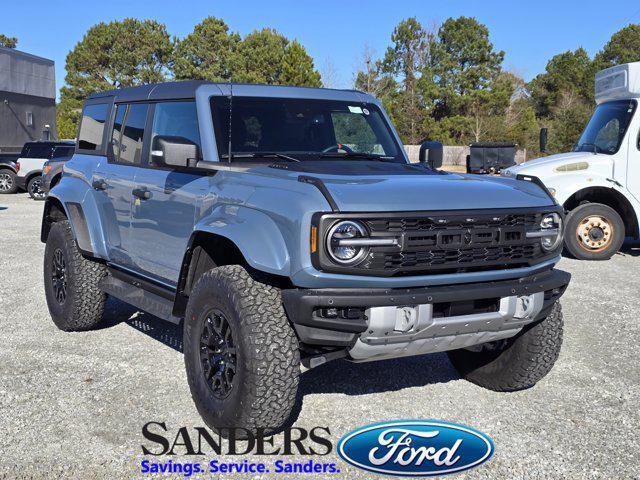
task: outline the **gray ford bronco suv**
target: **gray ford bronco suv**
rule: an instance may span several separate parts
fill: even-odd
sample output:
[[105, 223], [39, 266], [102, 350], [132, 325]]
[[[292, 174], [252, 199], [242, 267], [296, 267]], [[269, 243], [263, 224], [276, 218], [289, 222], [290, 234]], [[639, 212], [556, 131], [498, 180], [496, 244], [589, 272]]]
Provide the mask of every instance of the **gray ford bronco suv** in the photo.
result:
[[87, 330], [100, 324], [108, 295], [163, 319], [183, 325], [183, 344], [188, 383], [197, 408], [208, 426], [219, 431], [232, 427], [275, 431], [289, 420], [301, 371], [338, 358], [361, 362], [446, 351], [462, 377], [491, 390], [510, 391], [531, 387], [550, 371], [560, 351], [563, 323], [559, 300], [569, 281], [569, 274], [554, 268], [562, 248], [563, 211], [533, 176], [522, 179], [460, 175], [431, 168], [441, 152], [433, 141], [421, 148], [421, 163], [411, 164], [379, 100], [359, 91], [211, 83], [194, 81], [134, 87], [92, 95], [84, 104], [75, 155], [65, 164], [63, 177], [46, 198], [41, 235], [45, 247], [44, 280], [48, 308], [56, 325], [66, 331]]

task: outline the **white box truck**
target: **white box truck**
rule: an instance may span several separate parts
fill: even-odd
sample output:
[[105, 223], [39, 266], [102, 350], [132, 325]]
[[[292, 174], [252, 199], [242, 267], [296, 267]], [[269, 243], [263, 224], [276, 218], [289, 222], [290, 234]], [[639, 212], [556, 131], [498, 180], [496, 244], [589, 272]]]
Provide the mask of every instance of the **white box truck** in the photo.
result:
[[640, 61], [612, 67], [598, 72], [595, 79], [595, 97], [597, 105], [591, 117], [573, 151], [540, 158], [503, 170], [503, 176], [528, 175], [538, 177], [567, 212], [564, 243], [569, 253], [577, 259], [604, 260], [610, 258], [621, 246], [626, 236], [637, 239], [640, 235], [638, 220], [640, 213], [640, 115], [637, 110], [640, 97]]

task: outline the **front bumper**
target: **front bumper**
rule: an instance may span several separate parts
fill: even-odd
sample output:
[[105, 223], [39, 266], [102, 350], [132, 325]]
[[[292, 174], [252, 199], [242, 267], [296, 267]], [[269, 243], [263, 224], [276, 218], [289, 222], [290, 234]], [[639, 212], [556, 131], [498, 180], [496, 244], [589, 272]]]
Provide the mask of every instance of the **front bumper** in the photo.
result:
[[[513, 335], [527, 323], [543, 318], [548, 314], [553, 304], [563, 293], [570, 280], [570, 274], [561, 270], [553, 269], [541, 273], [516, 279], [442, 286], [394, 289], [290, 289], [282, 292], [285, 309], [301, 340], [306, 344], [349, 348], [352, 355], [357, 352], [354, 348], [364, 340], [369, 345], [396, 343], [410, 343], [427, 337], [434, 339], [471, 333], [501, 332]], [[423, 308], [429, 306], [431, 314], [421, 316], [427, 324], [417, 325], [413, 332], [382, 332], [379, 336], [373, 323], [383, 310], [375, 307], [407, 307]], [[538, 304], [534, 317], [509, 323], [513, 318], [514, 303], [520, 296], [531, 296]], [[323, 310], [334, 309], [359, 309], [365, 313], [358, 318], [333, 317], [328, 319]], [[477, 304], [484, 304], [495, 301], [495, 311], [482, 310], [479, 314], [473, 311]], [[428, 353], [424, 351], [417, 351], [407, 348], [404, 354]], [[452, 348], [462, 348], [453, 342]], [[434, 309], [441, 313], [434, 316]], [[486, 341], [497, 339], [489, 336]], [[433, 328], [437, 323], [439, 330]]]

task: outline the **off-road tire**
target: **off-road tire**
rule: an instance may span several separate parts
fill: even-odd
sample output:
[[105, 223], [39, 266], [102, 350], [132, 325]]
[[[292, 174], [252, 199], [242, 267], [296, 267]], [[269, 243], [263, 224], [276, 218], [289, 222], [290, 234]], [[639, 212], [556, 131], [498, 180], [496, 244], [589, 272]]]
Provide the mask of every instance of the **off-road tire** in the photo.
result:
[[[105, 265], [84, 258], [77, 248], [69, 222], [65, 220], [54, 223], [51, 228], [46, 243], [44, 259], [44, 281], [46, 298], [49, 310], [54, 322], [59, 329], [66, 331], [81, 331], [95, 328], [101, 322], [106, 302], [106, 295], [98, 287], [98, 283], [107, 273]], [[61, 304], [56, 297], [55, 289], [52, 278], [54, 265], [54, 257], [57, 251], [61, 252], [65, 262], [66, 300]]]
[[12, 194], [18, 192], [18, 187], [16, 178], [16, 174], [12, 170], [5, 168], [0, 169], [0, 176], [2, 176], [2, 183], [3, 187], [0, 190], [0, 194]]
[[[270, 431], [276, 431], [285, 424], [290, 415], [295, 402], [300, 371], [299, 347], [297, 339], [283, 308], [279, 289], [257, 281], [240, 265], [215, 267], [203, 274], [190, 294], [185, 314], [183, 343], [187, 377], [193, 399], [200, 414], [208, 426], [226, 436], [230, 427], [240, 427], [253, 432], [260, 428]], [[201, 338], [207, 316], [212, 310], [220, 312], [225, 316], [232, 333], [234, 346], [237, 353], [236, 370], [231, 389], [226, 398], [220, 399], [215, 396], [205, 377], [205, 368], [200, 358]]]
[[462, 377], [471, 382], [490, 390], [505, 392], [523, 390], [533, 386], [550, 372], [559, 355], [562, 342], [563, 330], [563, 317], [560, 303], [556, 302], [546, 318], [526, 327], [515, 337], [502, 342], [502, 346], [496, 350], [484, 349], [479, 351], [468, 349], [461, 349], [448, 352], [449, 359]]
[[[568, 214], [566, 221], [566, 225], [564, 239], [565, 250], [574, 258], [582, 260], [606, 260], [610, 258], [619, 250], [623, 243], [625, 238], [625, 228], [623, 220], [617, 212], [607, 205], [596, 203], [585, 203], [577, 207]], [[590, 249], [583, 245], [578, 238], [577, 233], [581, 223], [586, 219], [592, 216], [601, 217], [605, 218], [610, 226], [612, 233], [612, 239], [601, 249]]]
[[29, 180], [27, 184], [27, 191], [32, 199], [39, 201], [45, 199], [46, 195], [42, 190], [42, 176], [36, 175]]

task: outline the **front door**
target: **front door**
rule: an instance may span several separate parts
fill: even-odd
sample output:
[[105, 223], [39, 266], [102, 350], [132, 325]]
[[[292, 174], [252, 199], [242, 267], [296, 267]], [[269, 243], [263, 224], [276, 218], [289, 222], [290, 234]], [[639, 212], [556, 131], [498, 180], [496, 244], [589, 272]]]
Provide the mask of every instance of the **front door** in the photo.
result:
[[[141, 192], [147, 192], [135, 198], [132, 208], [132, 226], [130, 234], [130, 252], [136, 258], [137, 266], [149, 275], [172, 284], [177, 284], [179, 274], [184, 254], [194, 227], [196, 211], [201, 200], [208, 191], [209, 177], [174, 169], [157, 160], [148, 152], [146, 156], [146, 168], [137, 173], [134, 186]], [[191, 101], [160, 102], [154, 105], [153, 116], [149, 143], [153, 146], [153, 138], [158, 135], [185, 138], [200, 146], [200, 141], [195, 102]]]

